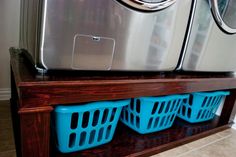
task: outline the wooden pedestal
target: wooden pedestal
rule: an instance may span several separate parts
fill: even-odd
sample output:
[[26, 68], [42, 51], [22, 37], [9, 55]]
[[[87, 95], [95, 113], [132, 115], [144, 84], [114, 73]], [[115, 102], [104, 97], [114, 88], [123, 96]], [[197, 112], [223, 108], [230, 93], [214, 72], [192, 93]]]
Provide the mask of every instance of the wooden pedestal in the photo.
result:
[[[75, 156], [125, 156], [148, 156], [209, 135], [230, 127], [235, 111], [234, 106], [236, 98], [236, 77], [229, 74], [207, 74], [197, 73], [193, 74], [181, 73], [155, 73], [101, 72], [62, 71], [50, 71], [44, 75], [37, 73], [22, 55], [20, 51], [12, 48], [11, 50], [11, 69], [12, 91], [12, 96], [11, 100], [14, 119], [14, 126], [15, 130], [18, 153], [24, 157]], [[79, 152], [68, 154], [62, 154], [57, 152], [53, 147], [51, 143], [53, 143], [50, 137], [50, 127], [51, 113], [55, 105], [64, 104], [80, 103], [94, 101], [122, 99], [143, 96], [153, 96], [204, 91], [213, 91], [216, 90], [228, 90], [232, 93], [226, 99], [221, 116], [214, 119], [213, 121], [191, 125], [178, 119], [175, 125], [170, 129], [157, 133], [145, 135], [139, 135], [121, 124], [119, 126], [112, 141], [105, 145], [95, 148]]]

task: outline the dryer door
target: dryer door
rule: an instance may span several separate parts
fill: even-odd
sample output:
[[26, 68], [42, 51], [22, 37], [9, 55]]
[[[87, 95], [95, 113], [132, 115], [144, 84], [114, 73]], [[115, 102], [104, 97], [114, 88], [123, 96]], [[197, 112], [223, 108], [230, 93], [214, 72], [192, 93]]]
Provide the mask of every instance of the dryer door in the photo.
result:
[[211, 2], [211, 9], [215, 19], [219, 27], [225, 31], [226, 32], [232, 34], [236, 33], [236, 0], [210, 0]]
[[176, 0], [121, 0], [121, 1], [134, 8], [146, 11], [157, 11], [163, 9], [164, 9], [170, 6], [176, 2]]

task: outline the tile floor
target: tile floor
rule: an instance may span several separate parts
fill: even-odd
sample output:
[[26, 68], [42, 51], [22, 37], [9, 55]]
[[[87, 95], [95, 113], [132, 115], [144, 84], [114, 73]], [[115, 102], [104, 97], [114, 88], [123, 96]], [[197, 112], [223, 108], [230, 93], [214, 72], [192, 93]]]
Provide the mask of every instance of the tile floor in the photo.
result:
[[192, 142], [187, 144], [168, 151], [152, 156], [153, 157], [236, 157], [236, 130], [230, 129], [229, 129], [222, 132], [217, 133], [202, 139]]
[[[236, 157], [236, 130], [230, 129], [224, 131], [207, 137], [193, 142], [170, 150], [153, 156], [151, 157]], [[10, 109], [9, 105], [9, 101], [0, 101], [0, 157], [16, 157], [16, 155], [14, 143], [12, 126], [11, 121]]]

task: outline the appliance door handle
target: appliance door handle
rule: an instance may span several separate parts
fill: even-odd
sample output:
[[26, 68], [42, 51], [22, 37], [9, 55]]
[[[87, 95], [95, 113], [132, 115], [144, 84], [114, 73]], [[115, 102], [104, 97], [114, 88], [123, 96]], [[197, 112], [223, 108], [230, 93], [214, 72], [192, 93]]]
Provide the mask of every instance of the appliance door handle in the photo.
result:
[[233, 28], [227, 25], [224, 21], [220, 13], [219, 6], [218, 8], [219, 4], [218, 6], [218, 0], [210, 0], [211, 4], [210, 2], [211, 6], [211, 10], [215, 20], [220, 27], [225, 31], [228, 33], [233, 34], [235, 34], [236, 33], [236, 29]]
[[120, 0], [130, 6], [134, 7], [134, 8], [146, 11], [156, 11], [167, 8], [168, 7], [172, 5], [177, 1], [175, 0], [167, 0], [160, 2], [145, 2], [141, 0]]

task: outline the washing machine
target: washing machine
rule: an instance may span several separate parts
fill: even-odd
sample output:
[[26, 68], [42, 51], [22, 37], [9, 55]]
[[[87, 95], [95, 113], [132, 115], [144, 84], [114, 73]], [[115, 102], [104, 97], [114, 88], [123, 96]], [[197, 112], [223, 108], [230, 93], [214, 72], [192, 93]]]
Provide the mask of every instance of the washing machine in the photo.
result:
[[189, 17], [192, 1], [188, 0], [21, 0], [21, 20], [20, 47], [38, 70], [56, 70], [60, 69], [65, 70], [97, 70], [106, 71], [110, 70], [119, 71], [171, 71], [176, 68], [184, 39]]

